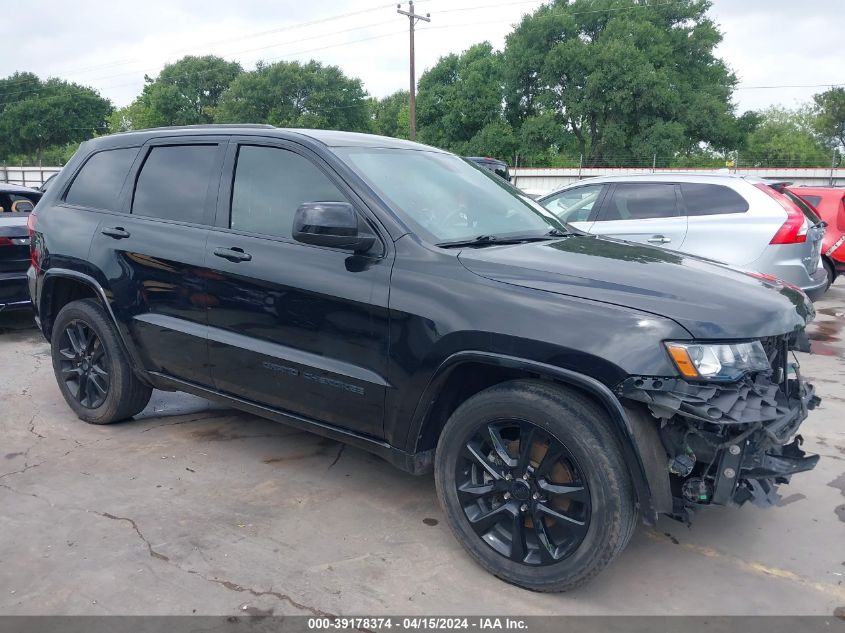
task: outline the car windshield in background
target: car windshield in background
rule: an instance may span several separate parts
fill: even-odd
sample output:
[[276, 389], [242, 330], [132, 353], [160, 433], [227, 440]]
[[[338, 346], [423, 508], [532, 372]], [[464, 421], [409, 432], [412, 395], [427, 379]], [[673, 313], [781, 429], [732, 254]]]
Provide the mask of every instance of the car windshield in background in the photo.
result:
[[478, 239], [480, 244], [507, 240], [541, 238], [549, 234], [568, 230], [549, 212], [499, 177], [456, 156], [440, 152], [397, 149], [342, 147], [334, 150], [344, 160], [401, 214], [402, 218], [427, 240], [439, 244]]
[[0, 214], [29, 214], [34, 208], [38, 200], [36, 196], [31, 197], [16, 193], [4, 192], [0, 191]]

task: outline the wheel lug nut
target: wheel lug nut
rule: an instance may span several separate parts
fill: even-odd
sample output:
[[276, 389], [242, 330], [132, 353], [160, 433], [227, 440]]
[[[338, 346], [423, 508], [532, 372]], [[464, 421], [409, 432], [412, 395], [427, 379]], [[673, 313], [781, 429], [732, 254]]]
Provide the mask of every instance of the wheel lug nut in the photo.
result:
[[511, 498], [511, 494], [509, 492], [505, 492], [503, 496], [505, 500], [507, 500]]
[[512, 475], [509, 473], [505, 475], [505, 479], [509, 481], [512, 480]]
[[522, 479], [527, 481], [529, 478], [529, 477], [528, 473], [524, 473], [526, 474], [523, 474]]
[[539, 494], [535, 492], [532, 496], [533, 499], [535, 500], [539, 499]]
[[528, 510], [528, 506], [525, 504], [523, 504], [520, 509], [522, 512], [526, 512]]

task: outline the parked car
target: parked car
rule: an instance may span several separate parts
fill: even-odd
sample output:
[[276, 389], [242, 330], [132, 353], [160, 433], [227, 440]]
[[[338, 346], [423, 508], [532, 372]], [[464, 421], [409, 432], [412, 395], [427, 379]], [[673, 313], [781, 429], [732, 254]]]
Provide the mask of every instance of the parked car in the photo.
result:
[[147, 405], [153, 388], [185, 391], [363, 448], [414, 474], [434, 471], [437, 493], [452, 531], [477, 563], [508, 582], [540, 591], [561, 591], [584, 583], [616, 557], [629, 541], [638, 517], [652, 525], [662, 513], [680, 518], [703, 506], [775, 502], [777, 485], [817, 464], [792, 438], [818, 399], [794, 366], [788, 351], [807, 346], [803, 329], [815, 312], [803, 293], [778, 281], [653, 247], [574, 232], [502, 179], [449, 153], [407, 141], [343, 132], [232, 125], [149, 130], [102, 137], [83, 143], [30, 217], [33, 257], [28, 279], [40, 329], [51, 344], [53, 366], [61, 393], [78, 418], [101, 425], [132, 417]]
[[16, 185], [0, 184], [0, 312], [29, 308], [31, 304], [27, 287], [26, 272], [30, 262], [29, 239], [27, 228], [27, 218], [41, 197], [41, 193], [33, 189]]
[[812, 187], [796, 186], [787, 189], [811, 205], [818, 214], [827, 224], [824, 240], [822, 246], [822, 262], [828, 277], [828, 281], [831, 285], [837, 276], [845, 273], [845, 227], [845, 188], [823, 187]]
[[508, 164], [501, 160], [489, 157], [466, 157], [467, 159], [480, 166], [494, 173], [509, 182], [512, 180]]
[[827, 290], [827, 276], [819, 261], [825, 226], [821, 222], [811, 223], [800, 207], [780, 191], [784, 183], [772, 183], [758, 178], [730, 175], [668, 174], [637, 176], [614, 176], [593, 178], [576, 182], [539, 200], [560, 219], [577, 228], [588, 232], [657, 246], [726, 263], [732, 266], [774, 276], [799, 287], [814, 300]]

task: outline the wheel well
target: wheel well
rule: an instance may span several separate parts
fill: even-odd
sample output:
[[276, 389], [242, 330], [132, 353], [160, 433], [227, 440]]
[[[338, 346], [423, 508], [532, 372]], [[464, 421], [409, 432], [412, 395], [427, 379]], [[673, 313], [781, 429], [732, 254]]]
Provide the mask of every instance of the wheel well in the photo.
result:
[[821, 259], [823, 263], [827, 265], [833, 272], [834, 280], [838, 276], [834, 262], [829, 256], [823, 254]]
[[73, 301], [89, 298], [101, 301], [95, 290], [89, 285], [77, 279], [59, 277], [49, 281], [46, 291], [42, 300], [41, 315], [43, 331], [49, 341], [51, 335], [52, 326], [56, 316], [63, 307]]
[[578, 391], [606, 410], [606, 405], [592, 393], [577, 386], [564, 381], [551, 379], [537, 372], [527, 371], [523, 369], [495, 366], [479, 362], [467, 362], [459, 365], [450, 372], [424, 418], [416, 450], [421, 451], [434, 449], [445, 425], [452, 413], [466, 400], [485, 389], [504, 382], [521, 379], [537, 379]]

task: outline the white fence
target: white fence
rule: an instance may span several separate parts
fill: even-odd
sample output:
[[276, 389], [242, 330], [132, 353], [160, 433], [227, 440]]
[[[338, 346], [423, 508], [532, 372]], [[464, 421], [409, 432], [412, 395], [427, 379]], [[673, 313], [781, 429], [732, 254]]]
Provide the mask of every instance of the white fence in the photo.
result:
[[34, 188], [38, 187], [50, 177], [61, 170], [61, 167], [53, 166], [9, 166], [0, 164], [0, 183], [4, 183], [20, 185]]
[[763, 178], [787, 180], [797, 185], [820, 186], [845, 186], [845, 168], [749, 168], [729, 169], [689, 168], [653, 169], [649, 167], [633, 168], [575, 168], [512, 168], [513, 184], [526, 192], [540, 195], [548, 193], [576, 181], [586, 178], [609, 175], [624, 175], [674, 173], [696, 173], [703, 174], [736, 173], [742, 175], [751, 175]]
[[[649, 167], [633, 168], [575, 168], [512, 168], [513, 184], [527, 192], [537, 194], [545, 194], [572, 182], [587, 178], [608, 175], [626, 175], [660, 173], [735, 173], [790, 181], [797, 185], [822, 186], [845, 186], [845, 168], [762, 168], [716, 169], [700, 168], [678, 169], [653, 169]], [[0, 183], [6, 183], [34, 187], [38, 187], [52, 175], [60, 171], [62, 167], [52, 166], [8, 166], [0, 164]]]

